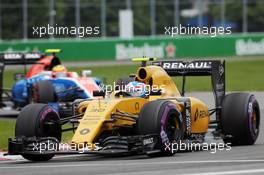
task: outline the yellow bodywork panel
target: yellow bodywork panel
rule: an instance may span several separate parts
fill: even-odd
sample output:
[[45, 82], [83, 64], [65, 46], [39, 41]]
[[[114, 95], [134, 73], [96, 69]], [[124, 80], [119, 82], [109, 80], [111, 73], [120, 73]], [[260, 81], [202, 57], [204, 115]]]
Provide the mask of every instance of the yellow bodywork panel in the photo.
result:
[[101, 132], [105, 129], [104, 126], [105, 122], [110, 122], [114, 125], [134, 124], [134, 122], [132, 122], [125, 120], [112, 120], [111, 117], [113, 114], [119, 111], [137, 115], [140, 111], [144, 104], [148, 102], [148, 100], [143, 98], [127, 98], [103, 99], [97, 98], [99, 99], [92, 100], [88, 102], [87, 103], [88, 106], [83, 117], [80, 121], [80, 123], [72, 139], [72, 142], [77, 143], [81, 143], [85, 142], [89, 143], [93, 143], [94, 141]]
[[207, 105], [203, 103], [203, 102], [196, 98], [190, 97], [189, 96], [191, 103], [191, 123], [192, 133], [203, 133], [207, 132], [210, 118], [209, 119], [209, 114]]
[[[186, 100], [186, 98], [190, 100], [191, 106], [191, 133], [205, 133], [207, 132], [210, 119], [209, 113], [207, 105], [198, 99], [197, 98], [189, 97], [184, 97]], [[178, 110], [183, 113], [184, 111], [184, 107], [183, 103], [179, 102], [182, 97], [181, 97], [174, 100], [170, 100], [174, 103], [175, 103]], [[186, 116], [183, 115], [184, 120]]]

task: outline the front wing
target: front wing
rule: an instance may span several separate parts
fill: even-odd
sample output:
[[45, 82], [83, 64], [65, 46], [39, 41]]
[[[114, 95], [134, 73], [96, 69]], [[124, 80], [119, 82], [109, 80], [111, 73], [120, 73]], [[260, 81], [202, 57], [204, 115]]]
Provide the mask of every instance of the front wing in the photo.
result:
[[160, 152], [160, 150], [155, 150], [154, 147], [158, 141], [158, 137], [155, 135], [136, 135], [134, 136], [110, 136], [103, 140], [100, 144], [96, 149], [81, 149], [72, 145], [70, 150], [65, 150], [61, 149], [60, 143], [56, 138], [52, 137], [23, 137], [12, 139], [9, 138], [8, 143], [8, 151], [7, 155], [15, 155], [32, 154], [36, 155], [55, 154], [94, 154], [108, 156], [106, 155], [112, 156], [116, 155], [120, 156], [124, 155], [143, 154], [150, 154]]

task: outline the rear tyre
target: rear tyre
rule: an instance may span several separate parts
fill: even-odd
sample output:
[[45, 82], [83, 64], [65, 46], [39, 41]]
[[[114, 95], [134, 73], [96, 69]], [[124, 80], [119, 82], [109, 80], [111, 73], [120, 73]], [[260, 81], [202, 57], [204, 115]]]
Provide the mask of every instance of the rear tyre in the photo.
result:
[[[60, 118], [56, 111], [51, 107], [49, 105], [43, 104], [30, 104], [28, 105], [22, 109], [17, 119], [15, 129], [15, 135], [17, 138], [20, 137], [54, 137], [60, 141], [61, 139], [61, 126], [59, 123]], [[22, 154], [22, 156], [26, 159], [34, 161], [46, 161], [50, 159], [55, 155], [53, 154], [40, 154], [36, 155], [32, 154]], [[45, 125], [46, 122], [51, 122], [56, 124], [50, 125]]]
[[260, 119], [260, 114], [259, 105], [254, 95], [246, 93], [234, 93], [226, 95], [222, 103], [221, 116], [221, 123], [222, 131], [225, 136], [223, 140], [226, 144], [229, 143], [234, 146], [241, 145], [250, 145], [254, 144], [257, 138], [259, 133]]
[[177, 109], [175, 104], [169, 101], [163, 100], [156, 100], [145, 104], [141, 109], [137, 123], [138, 134], [142, 135], [151, 134], [157, 134], [158, 138], [158, 141], [154, 148], [160, 150], [159, 156], [170, 156], [174, 155], [175, 151], [172, 151], [172, 145], [179, 142], [183, 137], [184, 132], [183, 129], [183, 120], [181, 114]]
[[33, 87], [33, 94], [32, 99], [33, 97], [33, 102], [38, 103], [43, 103], [56, 102], [55, 90], [51, 82], [47, 80], [43, 81], [40, 81], [36, 83]]

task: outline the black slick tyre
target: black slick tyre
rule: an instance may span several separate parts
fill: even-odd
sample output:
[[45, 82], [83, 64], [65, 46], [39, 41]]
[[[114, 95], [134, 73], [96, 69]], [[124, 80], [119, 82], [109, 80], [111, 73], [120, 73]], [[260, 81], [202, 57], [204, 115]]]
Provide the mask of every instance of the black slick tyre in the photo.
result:
[[158, 142], [156, 144], [154, 149], [160, 150], [160, 154], [157, 155], [166, 156], [171, 156], [176, 152], [172, 150], [172, 145], [175, 143], [179, 143], [183, 136], [184, 131], [183, 130], [183, 121], [181, 113], [178, 110], [173, 102], [164, 100], [156, 100], [145, 104], [141, 109], [137, 123], [138, 134], [143, 135], [156, 134], [158, 138]]
[[[23, 137], [53, 137], [57, 139], [59, 142], [61, 139], [61, 126], [59, 123], [60, 118], [58, 114], [53, 108], [46, 104], [29, 104], [22, 109], [17, 119], [15, 129], [15, 134], [16, 138]], [[50, 159], [55, 155], [53, 154], [22, 154], [22, 156], [26, 159], [34, 161], [46, 161]], [[47, 122], [54, 123], [53, 125], [46, 125]]]
[[257, 139], [259, 133], [260, 121], [260, 114], [259, 105], [254, 95], [246, 93], [233, 93], [225, 96], [222, 103], [221, 116], [221, 126], [222, 132], [224, 136], [223, 140], [226, 144], [229, 143], [234, 146], [239, 145], [250, 145], [254, 144]]

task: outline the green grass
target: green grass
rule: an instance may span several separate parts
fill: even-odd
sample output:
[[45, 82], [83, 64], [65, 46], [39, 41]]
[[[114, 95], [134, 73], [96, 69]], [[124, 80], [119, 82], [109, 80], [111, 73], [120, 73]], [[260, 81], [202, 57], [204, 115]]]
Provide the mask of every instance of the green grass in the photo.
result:
[[0, 138], [0, 150], [4, 149], [5, 151], [7, 147], [7, 139], [10, 138], [14, 137], [15, 127], [15, 121], [13, 120], [0, 120], [0, 129], [1, 127], [0, 133], [1, 131]]
[[[264, 59], [258, 59], [260, 60], [247, 61], [249, 60], [233, 61], [226, 61], [226, 83], [227, 91], [264, 91]], [[75, 71], [80, 72], [84, 69], [91, 69], [93, 73], [93, 76], [105, 79], [107, 84], [113, 84], [111, 83], [121, 77], [127, 76], [131, 73], [135, 73], [137, 66], [133, 65], [127, 65], [125, 66], [116, 66], [94, 67], [70, 68], [71, 71]], [[186, 80], [186, 91], [211, 91], [211, 82], [209, 77], [188, 77]], [[6, 149], [7, 145], [7, 138], [14, 136], [14, 129], [15, 121], [4, 120], [0, 120], [0, 149]], [[4, 85], [9, 88], [13, 83], [13, 73], [24, 72], [20, 70], [9, 70], [5, 72], [4, 81]], [[63, 140], [66, 141], [70, 140], [72, 133], [68, 132], [63, 135]], [[181, 77], [175, 77], [176, 84], [181, 88]]]
[[[7, 150], [7, 142], [8, 138], [14, 138], [15, 126], [15, 120], [0, 120], [0, 126], [1, 130], [0, 139], [0, 150]], [[71, 131], [66, 131], [68, 132], [64, 132], [62, 136], [62, 142], [68, 142], [71, 138], [73, 136], [73, 132]], [[64, 125], [63, 128], [69, 127], [69, 125]]]

